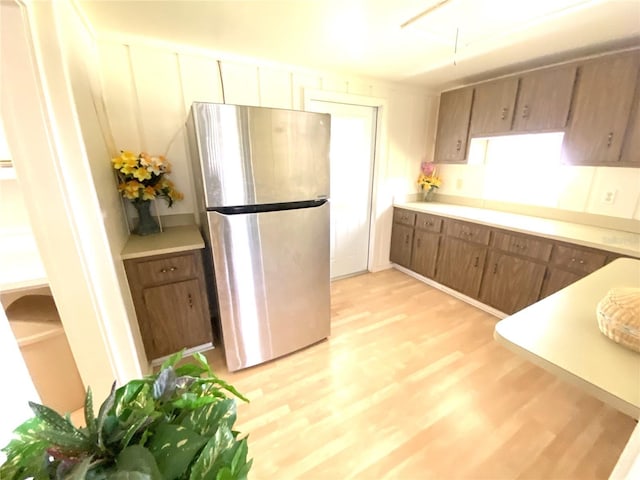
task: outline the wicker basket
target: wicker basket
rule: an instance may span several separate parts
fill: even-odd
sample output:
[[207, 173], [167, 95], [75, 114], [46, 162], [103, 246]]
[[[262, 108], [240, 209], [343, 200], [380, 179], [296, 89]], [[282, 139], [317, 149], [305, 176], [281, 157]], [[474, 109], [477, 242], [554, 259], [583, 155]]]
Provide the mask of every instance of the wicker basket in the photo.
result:
[[602, 333], [614, 341], [628, 348], [640, 352], [640, 288], [612, 288], [597, 305], [597, 314], [598, 326]]

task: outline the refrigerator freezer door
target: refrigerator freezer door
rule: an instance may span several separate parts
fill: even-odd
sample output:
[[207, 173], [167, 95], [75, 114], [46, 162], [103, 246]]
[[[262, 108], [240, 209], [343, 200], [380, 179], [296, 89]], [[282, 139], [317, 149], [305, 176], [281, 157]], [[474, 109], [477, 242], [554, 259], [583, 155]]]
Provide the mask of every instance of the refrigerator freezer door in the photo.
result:
[[329, 154], [330, 116], [326, 114], [278, 109], [195, 102], [192, 106], [188, 127], [192, 149], [196, 149], [200, 163], [193, 171], [202, 176], [195, 181], [204, 186], [204, 208], [289, 202], [329, 198]]
[[208, 216], [219, 305], [220, 320], [227, 364], [230, 371], [258, 364], [297, 350], [329, 336], [330, 332], [329, 249], [329, 203], [317, 207], [257, 213], [225, 215], [214, 211], [208, 212]]

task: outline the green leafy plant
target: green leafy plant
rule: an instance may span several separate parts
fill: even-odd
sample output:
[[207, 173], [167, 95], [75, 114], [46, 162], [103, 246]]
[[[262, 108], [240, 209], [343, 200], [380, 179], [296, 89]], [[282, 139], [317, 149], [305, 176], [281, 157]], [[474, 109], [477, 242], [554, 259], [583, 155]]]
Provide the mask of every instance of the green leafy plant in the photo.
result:
[[246, 479], [253, 460], [247, 461], [248, 446], [246, 437], [239, 439], [239, 432], [232, 430], [236, 417], [236, 401], [229, 394], [248, 402], [234, 387], [215, 376], [201, 354], [194, 354], [195, 363], [177, 365], [182, 358], [182, 351], [165, 360], [158, 374], [131, 381], [116, 390], [114, 383], [110, 394], [100, 407], [98, 415], [94, 416], [91, 390], [87, 389], [84, 411], [86, 426], [77, 428], [71, 422], [69, 416], [63, 417], [46, 406], [30, 403], [35, 416], [22, 424], [14, 432], [15, 437], [3, 450], [8, 458], [0, 468], [0, 478], [4, 480], [29, 478], [42, 479], [98, 480], [102, 479], [129, 480], [193, 479], [220, 480]]

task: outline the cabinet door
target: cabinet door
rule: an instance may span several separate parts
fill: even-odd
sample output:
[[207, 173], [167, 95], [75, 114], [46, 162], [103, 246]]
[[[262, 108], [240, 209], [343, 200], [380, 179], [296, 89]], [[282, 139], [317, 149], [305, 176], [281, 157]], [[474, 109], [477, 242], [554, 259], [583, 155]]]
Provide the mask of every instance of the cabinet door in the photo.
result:
[[576, 90], [574, 97], [573, 111], [563, 143], [563, 159], [565, 163], [580, 165], [606, 165], [611, 166], [619, 164], [623, 139], [630, 116], [631, 109], [640, 62], [640, 53], [623, 54], [587, 62], [580, 67]]
[[471, 120], [471, 135], [482, 135], [509, 132], [511, 129], [519, 78], [509, 78], [501, 80], [481, 84], [475, 87], [475, 92]]
[[437, 130], [435, 153], [435, 161], [438, 163], [461, 163], [465, 161], [473, 92], [473, 88], [466, 88], [441, 93]]
[[486, 254], [486, 247], [449, 237], [444, 237], [441, 247], [437, 265], [436, 276], [437, 281], [473, 298], [477, 298], [479, 290]]
[[576, 65], [562, 68], [543, 70], [530, 73], [521, 77], [520, 84], [514, 117], [513, 130], [518, 132], [549, 130], [560, 130], [565, 128], [567, 122], [576, 74]]
[[481, 301], [507, 314], [511, 314], [537, 301], [539, 296], [546, 269], [545, 265], [537, 263], [521, 258], [496, 252], [490, 252], [482, 282], [480, 297]]
[[390, 255], [390, 261], [397, 264], [410, 268], [413, 236], [413, 228], [405, 225], [394, 223], [392, 229]]
[[436, 264], [438, 252], [438, 248], [440, 241], [440, 235], [436, 233], [431, 233], [427, 231], [415, 230], [413, 242], [411, 265], [410, 269], [428, 278], [433, 278], [435, 275]]
[[582, 278], [586, 274], [581, 274], [555, 268], [549, 268], [545, 278], [540, 297], [540, 299], [544, 298], [556, 292]]
[[159, 286], [143, 288], [142, 294], [146, 313], [143, 319], [145, 323], [145, 348], [149, 357], [156, 358], [171, 354], [184, 348], [188, 348], [212, 342], [212, 333], [210, 323], [202, 301], [202, 286], [197, 278]]
[[637, 167], [640, 166], [640, 75], [639, 77], [634, 100], [632, 104], [632, 108], [630, 120], [628, 124], [620, 162], [621, 166]]

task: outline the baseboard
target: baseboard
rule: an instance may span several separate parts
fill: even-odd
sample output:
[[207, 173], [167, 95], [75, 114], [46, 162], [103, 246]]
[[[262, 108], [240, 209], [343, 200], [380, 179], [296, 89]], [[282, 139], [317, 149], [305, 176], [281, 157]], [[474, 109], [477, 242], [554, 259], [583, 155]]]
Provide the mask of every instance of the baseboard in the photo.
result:
[[473, 298], [467, 296], [455, 290], [441, 284], [435, 281], [397, 264], [392, 264], [392, 267], [422, 282], [469, 304], [483, 311], [500, 319], [507, 317], [508, 315], [500, 311]]

